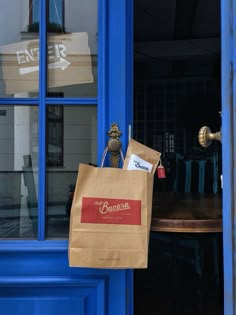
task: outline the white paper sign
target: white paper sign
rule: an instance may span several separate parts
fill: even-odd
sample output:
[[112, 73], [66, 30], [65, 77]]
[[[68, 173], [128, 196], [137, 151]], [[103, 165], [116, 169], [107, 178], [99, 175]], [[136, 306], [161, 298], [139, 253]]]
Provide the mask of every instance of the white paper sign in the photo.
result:
[[138, 156], [132, 153], [128, 164], [127, 170], [139, 170], [146, 171], [151, 173], [153, 166], [152, 164], [144, 160]]

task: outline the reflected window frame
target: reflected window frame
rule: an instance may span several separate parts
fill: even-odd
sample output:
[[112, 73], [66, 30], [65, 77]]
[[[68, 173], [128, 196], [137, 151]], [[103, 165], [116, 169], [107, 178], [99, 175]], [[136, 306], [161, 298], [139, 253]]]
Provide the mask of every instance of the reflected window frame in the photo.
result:
[[[48, 23], [47, 27], [49, 32], [56, 32], [54, 33], [61, 32], [65, 32], [64, 15], [65, 11], [64, 0], [49, 0], [48, 5]], [[38, 32], [39, 30], [39, 0], [29, 0], [29, 20], [30, 22], [28, 26], [28, 31], [31, 32]]]
[[[46, 110], [47, 124], [46, 131], [47, 129], [46, 146], [47, 150], [46, 154], [47, 158], [47, 167], [64, 167], [64, 107], [61, 105], [47, 105]], [[63, 97], [63, 93], [59, 92], [48, 92], [47, 95], [49, 97]], [[57, 154], [50, 151], [50, 146], [59, 148]]]

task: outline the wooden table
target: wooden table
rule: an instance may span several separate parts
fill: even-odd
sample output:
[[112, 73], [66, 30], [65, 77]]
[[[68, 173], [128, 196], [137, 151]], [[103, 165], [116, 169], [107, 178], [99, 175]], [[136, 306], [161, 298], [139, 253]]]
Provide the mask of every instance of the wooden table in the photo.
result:
[[[183, 259], [183, 249], [178, 251], [178, 248], [191, 245], [194, 253], [193, 257], [196, 273], [198, 275], [199, 283], [198, 297], [199, 299], [198, 308], [199, 314], [202, 314], [205, 306], [204, 299], [207, 295], [205, 290], [206, 284], [204, 279], [207, 279], [208, 272], [204, 272], [206, 257], [210, 254], [214, 262], [211, 269], [214, 276], [216, 287], [216, 291], [220, 301], [223, 301], [222, 268], [222, 255], [221, 251], [222, 225], [222, 202], [221, 195], [216, 195], [193, 193], [166, 193], [156, 193], [153, 197], [153, 208], [151, 230], [154, 237], [158, 239], [161, 236], [167, 244], [171, 243], [172, 251], [168, 253], [172, 260], [172, 273], [170, 276], [172, 280], [170, 296], [171, 304], [172, 309], [176, 309], [179, 302], [175, 293], [182, 289], [178, 282], [179, 272], [177, 269], [179, 258]], [[207, 247], [210, 241], [212, 245]], [[159, 251], [159, 256], [163, 253]], [[186, 257], [187, 262], [190, 257]], [[180, 251], [181, 257], [178, 256]], [[199, 257], [201, 251], [201, 259]]]
[[222, 232], [222, 201], [220, 193], [216, 195], [210, 194], [188, 193], [174, 193], [169, 192], [165, 193], [154, 193], [153, 198], [153, 207], [151, 231], [166, 232], [198, 233]]

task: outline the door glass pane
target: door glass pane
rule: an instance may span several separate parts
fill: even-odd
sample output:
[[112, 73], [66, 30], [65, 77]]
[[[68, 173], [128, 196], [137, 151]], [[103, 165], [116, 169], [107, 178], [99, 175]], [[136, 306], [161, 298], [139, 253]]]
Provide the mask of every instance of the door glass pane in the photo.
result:
[[20, 239], [25, 238], [29, 239], [37, 237], [38, 203], [37, 193], [38, 171], [38, 108], [34, 106], [5, 106], [1, 105], [0, 108], [0, 238], [13, 238]]
[[68, 233], [70, 210], [71, 204], [73, 197], [74, 188], [76, 181], [79, 163], [91, 164], [97, 164], [97, 110], [95, 106], [67, 106], [54, 105], [48, 106], [47, 113], [47, 123], [48, 127], [47, 134], [47, 205], [46, 228], [46, 234], [47, 238], [68, 238]]
[[63, 1], [49, 1], [49, 13], [47, 26], [48, 36], [48, 76], [47, 88], [48, 92], [52, 92], [51, 97], [55, 93], [60, 93], [62, 97], [96, 97], [97, 95], [97, 8], [97, 0], [89, 0], [85, 1], [71, 0], [65, 1], [63, 7]]
[[39, 44], [38, 37], [38, 28], [32, 27], [33, 9], [38, 12], [38, 4], [33, 4], [32, 0], [23, 0], [13, 1], [1, 0], [0, 36], [0, 97], [33, 97], [38, 95]]

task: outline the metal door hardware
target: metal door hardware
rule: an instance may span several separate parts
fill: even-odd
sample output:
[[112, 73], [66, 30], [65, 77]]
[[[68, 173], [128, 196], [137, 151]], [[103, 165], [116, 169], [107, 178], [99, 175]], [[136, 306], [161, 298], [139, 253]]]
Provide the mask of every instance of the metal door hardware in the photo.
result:
[[119, 138], [121, 135], [122, 134], [119, 129], [118, 124], [114, 123], [113, 123], [110, 129], [107, 133], [110, 138], [108, 141], [107, 146], [108, 150], [110, 153], [110, 161], [111, 167], [118, 167], [120, 158], [121, 146], [121, 142]]
[[221, 131], [220, 131], [213, 133], [212, 133], [210, 128], [207, 126], [203, 126], [199, 131], [198, 135], [198, 139], [199, 143], [202, 147], [206, 147], [210, 146], [213, 140], [216, 140], [221, 141]]

